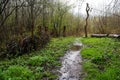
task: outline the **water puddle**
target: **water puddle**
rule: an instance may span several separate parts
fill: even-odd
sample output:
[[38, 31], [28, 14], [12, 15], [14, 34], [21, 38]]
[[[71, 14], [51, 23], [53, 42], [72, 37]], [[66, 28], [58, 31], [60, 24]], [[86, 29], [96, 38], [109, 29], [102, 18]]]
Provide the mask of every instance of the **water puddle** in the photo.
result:
[[83, 74], [81, 73], [82, 71], [82, 66], [81, 62], [82, 64], [82, 59], [80, 54], [80, 50], [82, 47], [82, 43], [75, 42], [72, 46], [68, 52], [67, 50], [67, 52], [63, 58], [62, 61], [62, 68], [61, 66], [59, 73], [60, 71], [59, 79], [57, 80], [80, 80], [80, 74]]

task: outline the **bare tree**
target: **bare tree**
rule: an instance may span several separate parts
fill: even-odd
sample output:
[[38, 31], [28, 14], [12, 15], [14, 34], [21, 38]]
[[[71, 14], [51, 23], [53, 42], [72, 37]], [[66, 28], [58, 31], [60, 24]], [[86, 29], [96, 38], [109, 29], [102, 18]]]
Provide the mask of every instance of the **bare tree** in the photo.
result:
[[85, 37], [87, 37], [88, 36], [87, 31], [88, 21], [90, 8], [88, 3], [85, 5], [87, 5], [86, 8], [87, 17], [86, 18], [86, 23], [84, 28], [85, 32]]

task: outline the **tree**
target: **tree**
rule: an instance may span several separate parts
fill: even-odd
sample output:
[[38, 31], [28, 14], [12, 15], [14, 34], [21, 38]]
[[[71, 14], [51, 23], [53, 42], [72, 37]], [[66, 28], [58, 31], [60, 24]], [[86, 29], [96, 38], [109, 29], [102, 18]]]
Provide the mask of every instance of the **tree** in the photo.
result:
[[85, 37], [88, 37], [87, 31], [88, 21], [90, 8], [88, 3], [85, 5], [87, 5], [86, 8], [87, 17], [86, 18], [86, 23], [84, 28], [85, 32]]
[[62, 29], [63, 24], [62, 26], [63, 22], [63, 19], [65, 19], [66, 14], [69, 10], [71, 7], [71, 5], [65, 5], [68, 3], [63, 3], [58, 1], [55, 6], [55, 7], [54, 11], [55, 9], [54, 13], [55, 17], [54, 15], [54, 22], [53, 20], [54, 24], [53, 22], [54, 26], [54, 32], [57, 28], [57, 33], [56, 31], [57, 35], [56, 33], [57, 38], [59, 36], [61, 36], [62, 31], [63, 27]]

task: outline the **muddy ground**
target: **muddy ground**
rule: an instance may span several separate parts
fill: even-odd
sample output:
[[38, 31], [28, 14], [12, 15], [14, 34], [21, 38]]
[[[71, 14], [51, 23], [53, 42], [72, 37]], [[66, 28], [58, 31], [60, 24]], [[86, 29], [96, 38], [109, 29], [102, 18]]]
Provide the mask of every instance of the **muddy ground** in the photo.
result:
[[61, 66], [59, 73], [60, 71], [59, 79], [57, 80], [81, 80], [81, 76], [80, 76], [82, 73], [82, 58], [80, 54], [80, 51], [83, 45], [82, 44], [82, 43], [75, 42], [72, 46], [69, 51], [67, 51], [65, 55], [62, 59], [62, 68]]

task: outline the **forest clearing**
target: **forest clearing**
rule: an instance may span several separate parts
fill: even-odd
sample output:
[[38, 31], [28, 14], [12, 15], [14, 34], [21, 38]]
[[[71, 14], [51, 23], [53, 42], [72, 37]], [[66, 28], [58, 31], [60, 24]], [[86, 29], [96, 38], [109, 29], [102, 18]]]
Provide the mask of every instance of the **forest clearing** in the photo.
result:
[[120, 80], [120, 0], [0, 0], [0, 80]]

